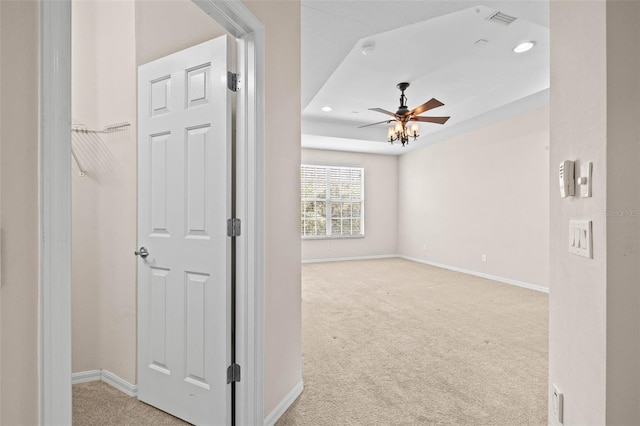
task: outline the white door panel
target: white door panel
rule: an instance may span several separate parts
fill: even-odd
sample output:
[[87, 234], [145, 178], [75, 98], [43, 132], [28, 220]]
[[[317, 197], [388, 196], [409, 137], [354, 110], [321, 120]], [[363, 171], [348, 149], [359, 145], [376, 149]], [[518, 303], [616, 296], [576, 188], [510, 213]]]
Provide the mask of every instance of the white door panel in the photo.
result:
[[226, 221], [231, 215], [231, 167], [230, 96], [227, 87], [228, 39], [221, 37], [141, 66], [138, 72], [138, 244], [148, 249], [149, 255], [138, 262], [138, 395], [139, 399], [194, 424], [213, 425], [230, 425], [231, 387], [227, 384], [226, 370], [230, 363], [230, 300], [230, 240], [226, 235]]

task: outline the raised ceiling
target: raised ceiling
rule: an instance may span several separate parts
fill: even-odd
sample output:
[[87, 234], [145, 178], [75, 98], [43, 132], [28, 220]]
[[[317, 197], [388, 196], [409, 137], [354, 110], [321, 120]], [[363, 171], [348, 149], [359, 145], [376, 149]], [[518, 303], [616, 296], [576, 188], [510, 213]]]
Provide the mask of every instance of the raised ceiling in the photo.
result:
[[[303, 41], [303, 147], [319, 148], [392, 154], [399, 154], [532, 108], [544, 105], [548, 99], [549, 76], [548, 3], [544, 1], [518, 1], [473, 3], [452, 1], [334, 1], [304, 0], [302, 9]], [[385, 115], [367, 110], [375, 106], [395, 112], [398, 106], [400, 92], [394, 86], [402, 80], [412, 84], [406, 92], [410, 109], [434, 97], [446, 104], [423, 115], [451, 115], [449, 122], [443, 126], [421, 122], [421, 137], [406, 148], [385, 142], [386, 128], [384, 124], [363, 129], [358, 126], [384, 120]], [[518, 55], [512, 51], [516, 44], [531, 39], [537, 43], [532, 50]], [[498, 12], [517, 18], [508, 25], [489, 18]], [[364, 55], [361, 48], [373, 45], [373, 50]], [[322, 106], [332, 106], [332, 112], [322, 112]]]

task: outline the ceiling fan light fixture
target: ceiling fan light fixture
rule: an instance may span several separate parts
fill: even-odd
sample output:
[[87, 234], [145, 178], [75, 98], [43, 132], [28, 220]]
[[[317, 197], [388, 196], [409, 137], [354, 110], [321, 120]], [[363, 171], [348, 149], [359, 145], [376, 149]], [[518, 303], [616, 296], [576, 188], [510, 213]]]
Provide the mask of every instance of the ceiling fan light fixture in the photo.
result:
[[513, 48], [513, 52], [518, 53], [523, 53], [527, 51], [528, 51], [534, 47], [536, 43], [533, 41], [526, 41], [519, 44]]
[[405, 117], [397, 120], [395, 126], [390, 126], [388, 129], [388, 141], [393, 144], [396, 140], [401, 142], [403, 146], [407, 144], [412, 137], [415, 141], [419, 135], [419, 127], [418, 123], [414, 121], [410, 121]]
[[401, 142], [402, 146], [407, 145], [411, 137], [415, 141], [419, 135], [419, 127], [418, 122], [429, 122], [443, 125], [451, 117], [425, 117], [419, 115], [427, 111], [444, 105], [443, 103], [434, 98], [411, 110], [406, 105], [407, 99], [404, 92], [411, 84], [407, 82], [402, 82], [397, 84], [397, 88], [401, 91], [400, 105], [396, 113], [380, 108], [369, 108], [369, 110], [379, 112], [393, 117], [394, 118], [358, 127], [360, 128], [367, 127], [385, 123], [389, 124], [395, 121], [395, 125], [388, 126], [388, 141], [392, 144], [396, 141]]

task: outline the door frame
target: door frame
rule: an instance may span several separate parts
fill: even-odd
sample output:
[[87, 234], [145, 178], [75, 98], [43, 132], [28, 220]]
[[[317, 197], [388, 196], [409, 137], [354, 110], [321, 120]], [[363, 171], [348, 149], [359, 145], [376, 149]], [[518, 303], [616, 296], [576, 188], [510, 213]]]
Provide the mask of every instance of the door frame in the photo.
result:
[[[71, 0], [39, 0], [39, 143], [38, 147], [39, 163], [39, 349], [39, 421], [41, 425], [72, 424], [71, 372], [71, 272], [72, 268], [71, 245], [71, 96]], [[242, 381], [236, 384], [236, 421], [238, 425], [260, 425], [264, 423], [264, 167], [264, 30], [260, 21], [239, 0], [191, 0], [237, 39], [237, 69], [240, 75], [240, 89], [237, 93], [236, 144], [236, 216], [244, 222], [241, 236], [236, 239], [236, 362], [242, 366]]]

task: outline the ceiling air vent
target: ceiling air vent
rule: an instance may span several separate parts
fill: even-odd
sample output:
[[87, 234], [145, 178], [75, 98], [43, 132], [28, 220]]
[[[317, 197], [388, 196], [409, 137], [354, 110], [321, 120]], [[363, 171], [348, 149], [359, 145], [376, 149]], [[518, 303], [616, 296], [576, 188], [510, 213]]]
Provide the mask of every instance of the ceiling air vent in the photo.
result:
[[487, 18], [487, 20], [505, 25], [508, 25], [515, 21], [518, 18], [503, 13], [498, 11]]

